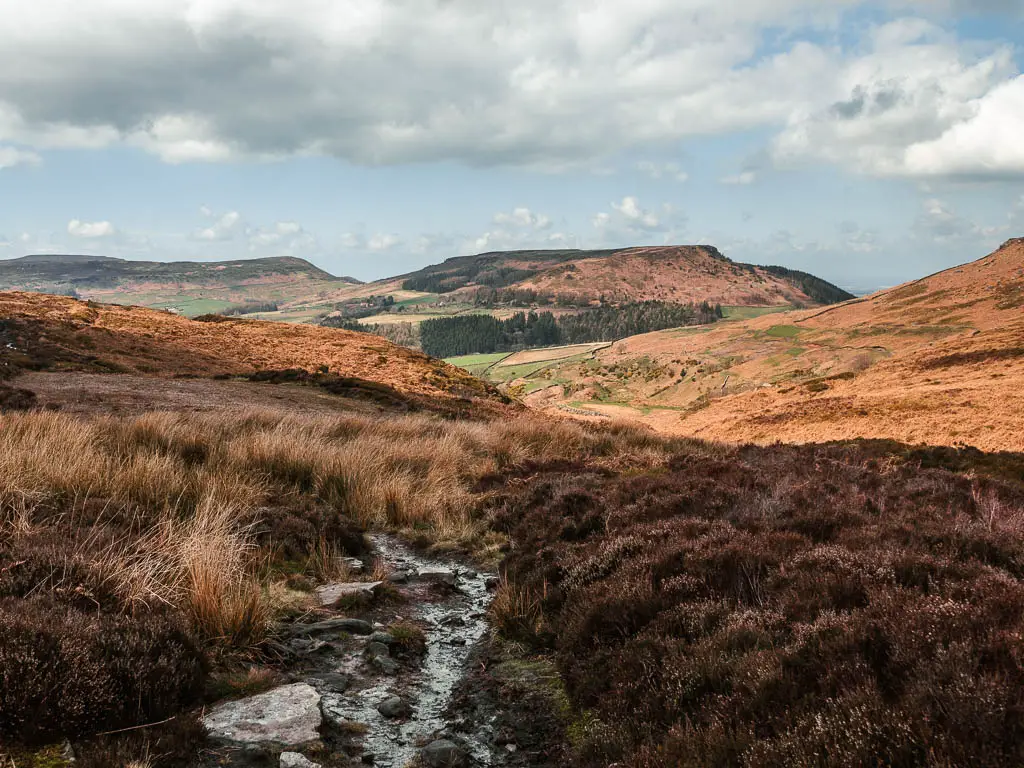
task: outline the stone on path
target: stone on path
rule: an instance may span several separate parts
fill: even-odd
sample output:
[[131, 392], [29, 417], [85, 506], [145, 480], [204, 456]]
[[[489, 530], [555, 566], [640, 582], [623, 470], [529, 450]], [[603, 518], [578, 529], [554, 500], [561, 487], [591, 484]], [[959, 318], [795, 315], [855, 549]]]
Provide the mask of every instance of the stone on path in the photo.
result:
[[351, 677], [344, 673], [335, 672], [319, 673], [311, 678], [311, 682], [317, 687], [323, 690], [333, 693], [344, 693], [349, 687], [351, 683]]
[[388, 646], [379, 642], [370, 642], [365, 649], [365, 653], [369, 658], [384, 657], [388, 657], [390, 653]]
[[383, 582], [377, 581], [375, 582], [355, 582], [327, 584], [316, 588], [315, 592], [321, 606], [333, 606], [343, 599], [350, 598], [364, 598], [373, 599]]
[[430, 768], [459, 768], [467, 763], [465, 755], [459, 747], [449, 740], [439, 739], [431, 743], [422, 750], [421, 755], [426, 765]]
[[285, 752], [280, 755], [280, 768], [321, 768], [320, 764], [312, 762], [299, 753], [291, 752]]
[[398, 696], [393, 696], [383, 701], [376, 707], [378, 712], [383, 716], [390, 719], [406, 717], [411, 713], [411, 708], [408, 703]]
[[339, 557], [338, 560], [339, 564], [346, 568], [353, 573], [361, 573], [365, 570], [365, 565], [360, 559], [352, 557]]
[[337, 618], [309, 624], [294, 624], [289, 627], [288, 632], [293, 635], [310, 635], [325, 634], [333, 632], [344, 632], [357, 635], [370, 635], [373, 631], [372, 625], [367, 621], [351, 618]]
[[203, 719], [203, 723], [213, 738], [240, 743], [252, 743], [273, 742], [285, 745], [298, 745], [317, 740], [321, 723], [320, 694], [311, 686], [304, 682], [280, 687], [245, 699], [224, 703], [212, 709]]
[[399, 670], [399, 664], [393, 658], [382, 656], [373, 656], [370, 661], [372, 666], [380, 672], [386, 675], [392, 676], [397, 674]]

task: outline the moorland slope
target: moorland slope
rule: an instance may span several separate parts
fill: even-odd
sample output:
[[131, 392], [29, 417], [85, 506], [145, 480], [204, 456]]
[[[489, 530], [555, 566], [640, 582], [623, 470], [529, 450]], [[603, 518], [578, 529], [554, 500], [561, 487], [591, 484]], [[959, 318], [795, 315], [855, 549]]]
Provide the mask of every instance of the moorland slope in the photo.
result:
[[712, 246], [685, 246], [645, 247], [598, 251], [528, 251], [498, 252], [455, 258], [402, 277], [405, 289], [426, 290], [470, 299], [482, 291], [528, 291], [584, 306], [601, 301], [616, 303], [656, 300], [680, 303], [703, 302], [742, 306], [811, 306], [851, 298], [850, 294], [809, 274], [776, 267], [762, 267], [730, 261]]
[[25, 370], [71, 370], [106, 373], [129, 373], [160, 377], [266, 377], [290, 369], [370, 382], [407, 394], [447, 399], [475, 398], [484, 403], [499, 403], [505, 400], [490, 387], [459, 369], [371, 335], [334, 329], [211, 316], [192, 319], [145, 308], [101, 304], [39, 293], [0, 293], [0, 376], [10, 377]]
[[1017, 239], [980, 260], [866, 297], [823, 309], [792, 312], [703, 328], [664, 331], [625, 339], [595, 353], [591, 358], [545, 368], [534, 385], [548, 385], [530, 395], [530, 404], [593, 415], [638, 418], [666, 433], [734, 442], [806, 442], [867, 437], [950, 445], [965, 443], [988, 450], [1024, 450], [1024, 395], [1019, 388], [1024, 372], [1024, 240]]

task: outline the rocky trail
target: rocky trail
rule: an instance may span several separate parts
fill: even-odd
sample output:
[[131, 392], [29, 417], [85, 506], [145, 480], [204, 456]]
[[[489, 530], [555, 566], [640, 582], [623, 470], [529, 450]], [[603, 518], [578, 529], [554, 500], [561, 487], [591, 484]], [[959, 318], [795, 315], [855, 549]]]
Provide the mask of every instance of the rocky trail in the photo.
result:
[[417, 554], [393, 538], [375, 535], [373, 541], [379, 569], [388, 575], [381, 581], [328, 584], [316, 590], [324, 609], [308, 620], [284, 626], [278, 645], [287, 671], [285, 684], [246, 698], [220, 704], [206, 711], [203, 721], [216, 748], [208, 755], [205, 766], [298, 768], [373, 765], [385, 768], [501, 765], [514, 748], [495, 744], [494, 717], [475, 716], [476, 723], [450, 713], [454, 694], [469, 672], [472, 653], [488, 631], [487, 610], [498, 579], [453, 562]]

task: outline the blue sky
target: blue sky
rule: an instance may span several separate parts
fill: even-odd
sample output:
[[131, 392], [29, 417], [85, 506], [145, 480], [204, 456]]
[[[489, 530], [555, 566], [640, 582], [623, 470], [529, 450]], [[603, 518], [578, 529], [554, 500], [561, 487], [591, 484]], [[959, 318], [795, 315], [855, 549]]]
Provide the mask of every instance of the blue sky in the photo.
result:
[[498, 249], [710, 242], [734, 259], [802, 268], [863, 292], [980, 257], [1024, 229], [1024, 8], [1023, 0], [628, 0], [521, 0], [515, 4], [432, 0], [152, 0], [144, 4], [122, 0], [0, 0], [0, 259], [41, 251], [82, 252], [161, 260], [298, 255], [336, 273], [370, 280], [457, 255]]

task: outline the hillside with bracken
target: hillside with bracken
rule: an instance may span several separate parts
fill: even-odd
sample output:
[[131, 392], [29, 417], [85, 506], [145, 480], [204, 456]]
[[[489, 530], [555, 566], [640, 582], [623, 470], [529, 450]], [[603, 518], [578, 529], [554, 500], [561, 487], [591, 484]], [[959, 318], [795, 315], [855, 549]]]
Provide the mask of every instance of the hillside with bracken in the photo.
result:
[[823, 309], [784, 313], [703, 328], [671, 330], [623, 339], [585, 359], [545, 370], [529, 400], [535, 406], [568, 410], [585, 418], [636, 417], [667, 433], [739, 442], [819, 442], [824, 440], [873, 437], [951, 445], [961, 443], [991, 450], [1024, 450], [1024, 397], [1018, 385], [1024, 375], [1024, 240], [1012, 240], [985, 258], [866, 297]]
[[44, 294], [9, 292], [0, 295], [0, 376], [10, 379], [26, 371], [74, 371], [133, 374], [155, 377], [264, 377], [290, 370], [373, 383], [405, 394], [453, 400], [472, 398], [500, 404], [504, 399], [491, 388], [459, 369], [369, 334], [313, 326], [275, 323], [210, 315], [194, 319], [140, 307], [106, 305]]

